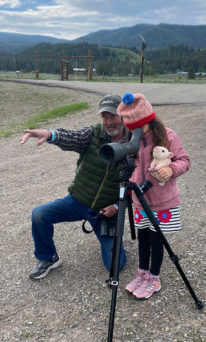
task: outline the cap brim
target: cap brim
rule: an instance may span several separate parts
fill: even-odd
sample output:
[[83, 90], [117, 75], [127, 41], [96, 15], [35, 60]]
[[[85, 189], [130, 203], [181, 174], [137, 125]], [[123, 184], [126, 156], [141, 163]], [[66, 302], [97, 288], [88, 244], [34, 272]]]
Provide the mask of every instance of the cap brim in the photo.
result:
[[98, 115], [99, 114], [103, 112], [108, 112], [112, 114], [118, 115], [117, 112], [117, 108], [112, 106], [106, 106], [102, 108], [98, 111]]

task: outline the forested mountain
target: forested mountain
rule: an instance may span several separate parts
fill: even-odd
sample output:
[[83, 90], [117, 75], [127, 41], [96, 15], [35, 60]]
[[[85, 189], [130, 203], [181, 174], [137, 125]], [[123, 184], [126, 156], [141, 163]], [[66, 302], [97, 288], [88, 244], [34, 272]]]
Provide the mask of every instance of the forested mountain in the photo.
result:
[[[81, 43], [82, 44], [66, 43], [54, 44], [46, 43], [42, 43], [27, 49], [22, 52], [15, 54], [0, 56], [0, 70], [9, 70], [11, 71], [24, 70], [24, 72], [34, 72], [38, 66], [40, 73], [53, 73], [60, 74], [61, 70], [60, 60], [64, 59], [69, 61], [69, 74], [73, 73], [73, 68], [77, 67], [87, 69], [88, 65], [88, 50], [90, 50], [93, 57], [92, 63], [92, 67], [95, 68], [98, 75], [119, 76], [138, 75], [140, 68], [140, 51], [134, 48], [128, 49], [109, 47], [101, 47], [95, 44]], [[182, 71], [187, 71], [191, 68], [196, 72], [206, 72], [206, 49], [195, 49], [183, 45], [177, 46], [170, 45], [169, 48], [157, 50], [145, 50], [144, 74], [149, 75], [160, 73], [164, 73]], [[83, 58], [79, 58], [75, 56], [86, 56]]]
[[[60, 61], [63, 59], [69, 61], [69, 73], [71, 73], [74, 67], [83, 68], [87, 69], [88, 65], [88, 54], [88, 50], [91, 50], [92, 56], [93, 58], [92, 67], [96, 69], [98, 74], [112, 75], [117, 74], [127, 75], [131, 73], [135, 74], [139, 63], [140, 57], [136, 52], [130, 50], [110, 47], [100, 47], [94, 44], [80, 43], [82, 44], [64, 43], [56, 44], [42, 43], [27, 49], [22, 52], [15, 54], [0, 56], [0, 70], [11, 70], [9, 71], [23, 70], [27, 72], [35, 71], [36, 67], [37, 57], [38, 54], [38, 67], [40, 72], [49, 73], [60, 73], [61, 66]], [[74, 57], [76, 56], [86, 56], [82, 58]], [[46, 56], [54, 56], [52, 57], [44, 57]]]
[[161, 49], [166, 48], [171, 45], [176, 46], [182, 45], [197, 48], [206, 48], [206, 25], [192, 26], [194, 25], [181, 25], [161, 24], [157, 25], [144, 24], [140, 24], [130, 27], [125, 27], [113, 30], [104, 30], [88, 34], [73, 41], [69, 41], [38, 35], [27, 35], [8, 33], [0, 33], [0, 54], [7, 53], [15, 53], [27, 47], [33, 46], [37, 44], [45, 42], [54, 43], [59, 43], [65, 41], [69, 43], [79, 43], [86, 42], [92, 44], [96, 44], [100, 46], [128, 47], [129, 48], [133, 47], [140, 48], [142, 43], [140, 35], [144, 37], [147, 46], [147, 50]]
[[161, 24], [157, 25], [143, 24], [139, 24], [132, 27], [126, 27], [113, 30], [104, 30], [92, 33], [83, 37], [78, 38], [74, 42], [78, 43], [81, 42], [95, 43], [99, 45], [104, 45], [130, 47], [135, 47], [140, 48], [142, 41], [140, 35], [142, 35], [146, 41], [147, 49], [160, 49], [168, 47], [170, 45], [178, 46], [179, 45], [184, 45], [196, 48], [206, 48], [206, 25], [191, 26], [187, 25], [183, 25]]
[[19, 34], [11, 33], [0, 32], [0, 50], [1, 54], [3, 53], [7, 54], [10, 53], [15, 53], [20, 51], [31, 46], [33, 46], [42, 42], [55, 43], [62, 42], [66, 40], [58, 39], [46, 36], [34, 35]]
[[156, 73], [164, 73], [171, 72], [173, 73], [179, 71], [187, 71], [192, 68], [196, 72], [206, 72], [206, 49], [196, 49], [192, 48], [182, 45], [178, 46], [169, 46], [168, 48], [159, 50], [149, 51], [145, 50], [145, 58], [148, 63], [146, 72], [151, 73], [151, 72]]

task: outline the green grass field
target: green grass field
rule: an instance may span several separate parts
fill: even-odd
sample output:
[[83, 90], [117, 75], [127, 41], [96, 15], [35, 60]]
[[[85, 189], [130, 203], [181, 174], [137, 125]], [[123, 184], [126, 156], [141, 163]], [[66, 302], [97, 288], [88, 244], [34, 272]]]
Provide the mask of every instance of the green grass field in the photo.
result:
[[[187, 76], [180, 76], [176, 74], [162, 74], [158, 75], [150, 76], [143, 75], [143, 83], [171, 83], [194, 84], [206, 84], [206, 77], [202, 77], [202, 78], [198, 76], [194, 79], [188, 79]], [[96, 76], [94, 73], [93, 78], [90, 82], [132, 82], [140, 82], [140, 76], [133, 77], [133, 76], [124, 77], [110, 76]], [[17, 76], [16, 72], [12, 72], [0, 71], [0, 79], [30, 79], [35, 80], [35, 73], [25, 73], [22, 75]], [[76, 81], [88, 81], [87, 73], [83, 74], [74, 73], [69, 75], [68, 81], [63, 82]], [[60, 75], [56, 74], [51, 74], [39, 73], [39, 80], [59, 80], [61, 79]]]

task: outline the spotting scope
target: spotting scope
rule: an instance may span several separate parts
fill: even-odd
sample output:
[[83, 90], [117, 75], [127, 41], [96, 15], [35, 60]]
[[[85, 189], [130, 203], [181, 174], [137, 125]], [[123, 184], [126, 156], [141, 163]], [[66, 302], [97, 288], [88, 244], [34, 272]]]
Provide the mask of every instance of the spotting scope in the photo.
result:
[[142, 136], [142, 129], [140, 128], [135, 128], [135, 129], [132, 134], [131, 140], [129, 142], [123, 143], [111, 143], [105, 144], [100, 147], [100, 151], [99, 151], [101, 159], [108, 163], [115, 161], [116, 162], [123, 159], [126, 155], [135, 154], [139, 151], [140, 144], [140, 140]]

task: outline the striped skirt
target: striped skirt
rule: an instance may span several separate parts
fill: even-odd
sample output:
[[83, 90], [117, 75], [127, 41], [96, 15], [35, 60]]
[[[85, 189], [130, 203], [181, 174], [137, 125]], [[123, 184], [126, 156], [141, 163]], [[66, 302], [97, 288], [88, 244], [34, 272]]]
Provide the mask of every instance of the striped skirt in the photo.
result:
[[[179, 206], [176, 206], [176, 207], [165, 210], [155, 211], [153, 211], [153, 213], [156, 218], [160, 228], [163, 233], [172, 232], [178, 231], [182, 229], [181, 227], [180, 218]], [[139, 229], [149, 228], [154, 231], [156, 231], [154, 227], [147, 216], [144, 210], [135, 209], [134, 212], [134, 217], [135, 227]]]

